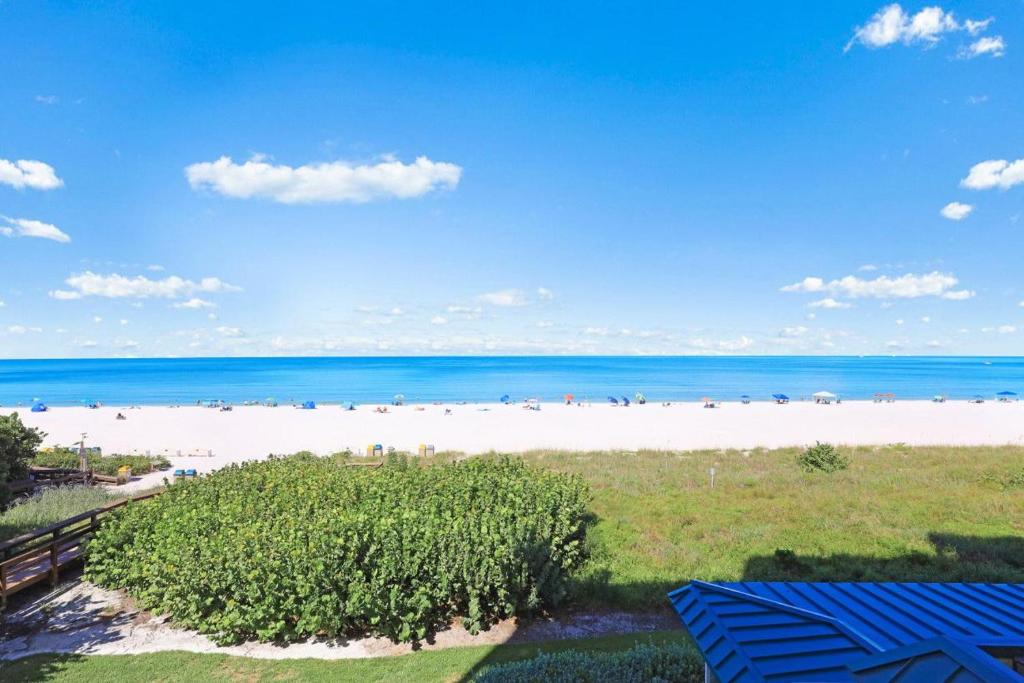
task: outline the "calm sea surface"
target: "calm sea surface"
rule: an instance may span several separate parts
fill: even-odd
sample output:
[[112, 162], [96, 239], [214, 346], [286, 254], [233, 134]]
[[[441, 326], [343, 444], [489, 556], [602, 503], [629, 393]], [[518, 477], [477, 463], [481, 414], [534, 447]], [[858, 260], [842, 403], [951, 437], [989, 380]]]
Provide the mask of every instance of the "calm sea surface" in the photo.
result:
[[1024, 358], [926, 357], [456, 357], [354, 358], [288, 358], [0, 360], [0, 405], [10, 406], [39, 399], [53, 405], [76, 405], [88, 400], [113, 404], [169, 404], [214, 399], [236, 402], [274, 397], [281, 402], [312, 400], [323, 402], [385, 402], [400, 393], [409, 401], [496, 401], [507, 393], [514, 401], [530, 397], [553, 401], [570, 392], [580, 399], [603, 400], [609, 395], [632, 397], [639, 390], [651, 400], [693, 400], [708, 395], [728, 401], [747, 393], [755, 400], [769, 400], [772, 393], [782, 392], [795, 399], [824, 389], [850, 399], [869, 398], [876, 392], [892, 392], [901, 398], [928, 398], [940, 392], [954, 399], [1009, 390], [1024, 394]]

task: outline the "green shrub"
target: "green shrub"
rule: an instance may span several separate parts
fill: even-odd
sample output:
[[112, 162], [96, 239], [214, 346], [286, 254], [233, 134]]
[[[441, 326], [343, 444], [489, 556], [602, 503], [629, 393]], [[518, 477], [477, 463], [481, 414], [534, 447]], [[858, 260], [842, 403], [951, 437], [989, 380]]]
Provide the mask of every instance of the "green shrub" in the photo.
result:
[[404, 461], [374, 469], [340, 467], [331, 460], [301, 455], [228, 466], [199, 480], [176, 483], [157, 499], [127, 506], [102, 527], [88, 547], [86, 577], [106, 587], [127, 589], [141, 604], [226, 643], [252, 638], [289, 641], [317, 634], [332, 637], [359, 634], [381, 635], [400, 641], [420, 640], [458, 616], [474, 632], [495, 620], [562, 603], [570, 575], [584, 561], [584, 519], [589, 492], [580, 478], [528, 467], [519, 460], [473, 460], [457, 464], [421, 466]]
[[58, 522], [75, 515], [101, 506], [114, 501], [117, 497], [98, 487], [80, 486], [70, 486], [45, 490], [30, 497], [18, 502], [0, 515], [0, 541]]
[[816, 442], [816, 445], [808, 448], [797, 457], [798, 463], [806, 472], [820, 471], [830, 473], [849, 468], [850, 460], [831, 444]]
[[0, 509], [7, 504], [10, 498], [10, 492], [7, 483], [13, 480], [24, 478], [28, 472], [28, 466], [36, 449], [42, 441], [45, 434], [34, 428], [25, 427], [16, 412], [8, 415], [0, 415]]
[[476, 683], [565, 683], [614, 681], [618, 683], [646, 683], [650, 682], [683, 683], [696, 683], [704, 680], [702, 660], [694, 648], [675, 643], [660, 645], [641, 644], [622, 652], [603, 653], [599, 652], [566, 651], [555, 653], [542, 653], [532, 659], [491, 666], [484, 669], [472, 679]]
[[[168, 459], [160, 454], [156, 456], [115, 454], [107, 456], [103, 456], [90, 452], [87, 456], [87, 461], [90, 469], [96, 473], [109, 476], [115, 476], [119, 467], [123, 465], [130, 466], [134, 474], [143, 474], [155, 469], [165, 469], [171, 466]], [[37, 452], [31, 463], [39, 467], [47, 467], [77, 469], [80, 463], [78, 451], [74, 449], [62, 447], [56, 447]]]

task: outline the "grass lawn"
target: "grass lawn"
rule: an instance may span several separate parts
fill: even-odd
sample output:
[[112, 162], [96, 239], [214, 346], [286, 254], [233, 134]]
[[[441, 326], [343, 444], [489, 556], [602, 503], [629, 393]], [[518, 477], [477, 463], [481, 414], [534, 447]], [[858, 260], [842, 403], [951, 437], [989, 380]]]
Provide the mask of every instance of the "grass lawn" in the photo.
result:
[[683, 631], [536, 644], [465, 647], [373, 659], [330, 661], [308, 659], [290, 660], [264, 660], [213, 654], [173, 652], [125, 656], [40, 655], [9, 663], [0, 663], [0, 680], [11, 683], [25, 681], [115, 681], [119, 683], [179, 681], [327, 681], [361, 683], [400, 681], [465, 681], [486, 665], [533, 657], [540, 651], [577, 650], [615, 651], [628, 649], [637, 643], [687, 642]]
[[[741, 451], [605, 453], [528, 453], [524, 457], [543, 466], [583, 475], [591, 484], [596, 521], [589, 534], [593, 557], [580, 582], [583, 603], [631, 609], [666, 606], [665, 593], [693, 578], [708, 580], [785, 580], [1024, 581], [1024, 448], [896, 447], [843, 449], [852, 459], [850, 469], [832, 474], [804, 473], [796, 464], [797, 449]], [[716, 468], [715, 488], [710, 488], [710, 467]]]

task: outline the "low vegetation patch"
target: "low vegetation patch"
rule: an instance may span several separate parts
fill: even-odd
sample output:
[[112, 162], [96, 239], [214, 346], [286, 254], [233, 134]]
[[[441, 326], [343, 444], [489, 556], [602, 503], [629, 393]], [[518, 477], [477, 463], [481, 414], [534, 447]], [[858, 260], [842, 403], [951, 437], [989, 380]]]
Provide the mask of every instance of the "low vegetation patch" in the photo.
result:
[[97, 508], [112, 502], [118, 498], [101, 487], [78, 486], [70, 486], [58, 488], [48, 489], [19, 501], [0, 515], [0, 541], [9, 539], [36, 529], [48, 526], [83, 512]]
[[[123, 466], [131, 467], [133, 474], [142, 474], [161, 469], [166, 469], [170, 467], [170, 462], [166, 457], [159, 455], [155, 456], [114, 454], [105, 456], [94, 453], [87, 453], [88, 468], [99, 475], [115, 476], [119, 468]], [[78, 450], [62, 447], [43, 449], [36, 452], [32, 460], [32, 466], [43, 467], [77, 469], [80, 465]]]
[[417, 465], [400, 459], [377, 469], [340, 467], [331, 460], [299, 455], [228, 467], [199, 480], [177, 483], [155, 500], [128, 505], [102, 527], [88, 547], [86, 576], [106, 587], [126, 589], [144, 606], [225, 643], [251, 638], [289, 641], [309, 636], [380, 635], [401, 641], [417, 640], [461, 616], [469, 630], [480, 629], [497, 619], [559, 605], [566, 596], [569, 579], [585, 558], [585, 516], [589, 495], [582, 478], [532, 467], [517, 459], [474, 459], [457, 464]]
[[817, 442], [814, 446], [808, 448], [798, 456], [798, 463], [807, 472], [819, 471], [829, 473], [847, 469], [850, 463], [849, 458], [845, 456], [832, 444]]
[[703, 680], [703, 661], [693, 647], [677, 643], [660, 645], [639, 644], [624, 652], [599, 652], [567, 651], [552, 653], [542, 653], [532, 659], [492, 666], [485, 669], [473, 679], [477, 683], [573, 683], [581, 681], [614, 681], [622, 683], [689, 683]]

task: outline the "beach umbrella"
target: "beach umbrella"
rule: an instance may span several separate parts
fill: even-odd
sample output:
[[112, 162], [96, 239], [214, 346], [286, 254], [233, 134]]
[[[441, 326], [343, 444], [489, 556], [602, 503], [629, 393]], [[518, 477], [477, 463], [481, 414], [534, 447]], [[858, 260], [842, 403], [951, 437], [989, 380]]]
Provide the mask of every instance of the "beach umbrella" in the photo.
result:
[[567, 403], [571, 403], [574, 399], [574, 395], [572, 394], [568, 394], [568, 393], [564, 395], [564, 399]]
[[349, 402], [347, 407], [345, 409], [349, 411], [354, 411], [355, 409], [355, 405], [353, 402]]
[[997, 393], [997, 396], [1006, 397], [1015, 397], [1018, 395], [1016, 392], [1008, 391], [1002, 391]]
[[621, 399], [623, 406], [629, 407], [630, 403], [629, 399], [627, 397], [623, 396]]
[[508, 404], [510, 401], [510, 396], [507, 394], [503, 395], [502, 395], [500, 399], [499, 399], [501, 403]]
[[612, 396], [608, 396], [607, 398], [609, 403], [613, 405], [618, 405], [619, 402], [616, 398]]
[[741, 402], [745, 404], [747, 404], [751, 402], [751, 397], [745, 394], [740, 396]]
[[402, 405], [404, 402], [405, 398], [403, 394], [396, 394], [394, 397], [394, 405]]
[[784, 401], [788, 401], [790, 399], [787, 395], [779, 393], [775, 393], [777, 394], [772, 394], [772, 398], [776, 400]]
[[647, 403], [646, 402], [646, 398], [644, 394], [640, 392], [636, 392], [635, 397], [634, 397], [637, 402], [641, 404]]
[[314, 401], [307, 401], [302, 404], [302, 409], [310, 410], [312, 409], [316, 409], [316, 405]]
[[31, 408], [31, 412], [46, 412], [49, 408], [43, 403], [39, 401], [33, 403]]
[[818, 399], [832, 399], [836, 398], [836, 395], [830, 392], [826, 391], [820, 391], [813, 394], [813, 398]]

